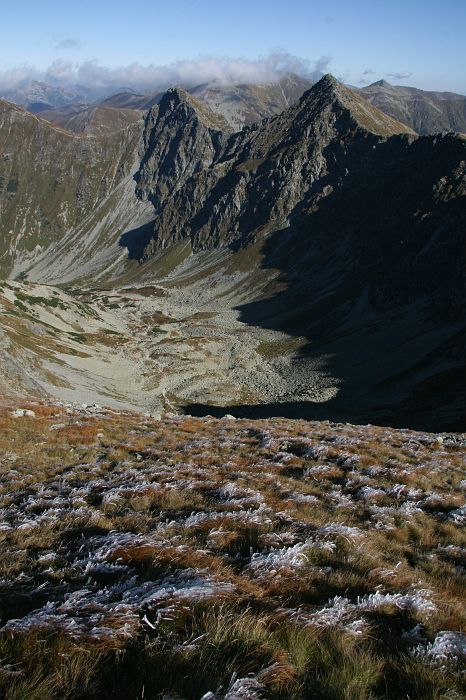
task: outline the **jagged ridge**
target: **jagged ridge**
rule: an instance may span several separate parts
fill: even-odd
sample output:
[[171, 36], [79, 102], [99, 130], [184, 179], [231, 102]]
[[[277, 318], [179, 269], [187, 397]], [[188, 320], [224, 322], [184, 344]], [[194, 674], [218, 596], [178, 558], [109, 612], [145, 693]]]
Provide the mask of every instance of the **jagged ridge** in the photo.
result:
[[[157, 117], [154, 112], [146, 122], [146, 142], [150, 144], [137, 177], [139, 196], [152, 202], [155, 210], [154, 237], [145, 254], [187, 236], [191, 237], [194, 249], [237, 243], [241, 245], [253, 241], [257, 236], [286, 225], [300, 212], [312, 210], [318, 200], [344, 184], [347, 172], [366, 158], [368, 168], [381, 168], [388, 152], [404, 151], [408, 163], [414, 133], [408, 128], [369, 105], [355, 93], [342, 86], [331, 76], [326, 76], [304, 94], [299, 103], [280, 115], [229, 137], [212, 129], [212, 123], [205, 120], [205, 109], [193, 104], [185, 93], [178, 91], [176, 105], [164, 97]], [[403, 133], [409, 135], [409, 142], [399, 137], [387, 148], [385, 138]], [[175, 154], [171, 154], [165, 143], [179, 144]], [[464, 152], [458, 140], [458, 157]], [[367, 170], [361, 177], [370, 177]]]

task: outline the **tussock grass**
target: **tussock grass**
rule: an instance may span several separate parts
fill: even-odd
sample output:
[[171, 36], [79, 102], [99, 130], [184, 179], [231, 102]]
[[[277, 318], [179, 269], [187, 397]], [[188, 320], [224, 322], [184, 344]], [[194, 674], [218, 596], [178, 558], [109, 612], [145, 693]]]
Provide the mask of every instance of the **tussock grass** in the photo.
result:
[[35, 416], [12, 417], [16, 405], [5, 402], [0, 406], [0, 655], [0, 696], [7, 698], [143, 698], [168, 696], [197, 699], [210, 690], [221, 697], [247, 687], [245, 697], [365, 699], [380, 698], [460, 698], [464, 692], [459, 646], [435, 647], [441, 633], [462, 634], [465, 622], [464, 595], [465, 540], [463, 503], [465, 452], [463, 436], [276, 419], [260, 421], [168, 417], [159, 422], [133, 413], [26, 402], [19, 407], [34, 411]]

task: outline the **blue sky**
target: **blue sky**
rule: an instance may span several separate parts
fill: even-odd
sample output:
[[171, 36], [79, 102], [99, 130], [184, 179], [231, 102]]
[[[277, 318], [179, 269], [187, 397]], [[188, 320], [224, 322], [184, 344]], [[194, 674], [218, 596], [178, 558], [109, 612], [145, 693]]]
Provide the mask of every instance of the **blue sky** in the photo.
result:
[[[357, 85], [383, 78], [395, 84], [413, 85], [426, 89], [442, 89], [466, 93], [466, 0], [370, 0], [336, 0], [327, 3], [310, 0], [151, 0], [137, 3], [120, 0], [23, 0], [19, 2], [0, 0], [0, 84], [6, 75], [11, 82], [30, 75], [68, 82], [74, 79], [105, 80], [126, 84], [132, 80], [150, 80], [161, 74], [146, 67], [168, 66], [163, 74], [168, 79], [187, 75], [194, 81], [202, 82], [218, 69], [219, 75], [262, 77], [273, 71], [277, 53], [285, 54], [284, 63], [312, 73], [316, 70], [328, 71], [350, 83]], [[116, 70], [132, 64], [133, 70]], [[296, 62], [290, 57], [298, 57], [303, 63]]]

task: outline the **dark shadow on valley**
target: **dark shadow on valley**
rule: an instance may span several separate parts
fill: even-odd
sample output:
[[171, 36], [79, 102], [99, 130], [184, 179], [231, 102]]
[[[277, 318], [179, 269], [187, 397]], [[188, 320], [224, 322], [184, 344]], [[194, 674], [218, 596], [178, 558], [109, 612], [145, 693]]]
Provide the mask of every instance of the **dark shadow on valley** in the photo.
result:
[[152, 241], [154, 232], [154, 222], [149, 222], [124, 233], [120, 238], [118, 242], [119, 246], [127, 248], [128, 252], [128, 258], [131, 260], [141, 261], [144, 256], [146, 246]]
[[466, 383], [465, 302], [462, 263], [465, 252], [463, 231], [465, 207], [460, 199], [437, 203], [427, 217], [415, 217], [418, 203], [428, 198], [443, 166], [440, 157], [431, 170], [421, 169], [417, 159], [425, 163], [427, 143], [414, 144], [412, 160], [403, 159], [404, 142], [400, 141], [390, 150], [388, 139], [386, 157], [360, 159], [352, 177], [331, 195], [320, 200], [318, 208], [292, 212], [290, 227], [271, 234], [264, 239], [262, 269], [280, 270], [280, 287], [276, 280], [270, 284], [267, 297], [237, 307], [242, 323], [283, 332], [293, 337], [304, 336], [307, 342], [293, 361], [323, 362], [320, 371], [336, 379], [338, 393], [325, 402], [290, 401], [260, 404], [214, 406], [192, 403], [181, 408], [188, 414], [256, 418], [279, 416], [433, 430], [466, 430]]

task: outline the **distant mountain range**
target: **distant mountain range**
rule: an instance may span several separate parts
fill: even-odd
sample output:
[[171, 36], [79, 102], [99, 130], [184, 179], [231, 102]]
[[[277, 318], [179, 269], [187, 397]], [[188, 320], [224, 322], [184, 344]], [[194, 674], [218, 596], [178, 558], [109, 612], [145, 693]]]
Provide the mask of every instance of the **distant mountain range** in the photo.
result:
[[[113, 95], [102, 97], [102, 91], [91, 90], [78, 86], [71, 88], [58, 88], [37, 81], [33, 81], [19, 90], [3, 94], [2, 97], [23, 107], [34, 113], [43, 113], [45, 119], [76, 132], [89, 128], [89, 124], [95, 122], [95, 107], [146, 111], [159, 102], [165, 91], [148, 92], [140, 95], [130, 88], [123, 88]], [[280, 81], [263, 84], [225, 84], [213, 82], [186, 89], [190, 93], [214, 111], [222, 115], [233, 130], [238, 130], [245, 126], [279, 114], [297, 101], [312, 86], [309, 81], [297, 75], [291, 74], [283, 77]], [[358, 90], [364, 98], [382, 111], [408, 126], [421, 135], [450, 131], [466, 133], [466, 97], [455, 93], [426, 91], [411, 87], [393, 86], [383, 79]], [[116, 115], [109, 113], [110, 126], [102, 128], [111, 128]], [[101, 113], [97, 118], [99, 124], [106, 124]]]
[[[224, 85], [219, 83], [209, 83], [192, 88], [187, 91], [205, 104], [213, 111], [223, 116], [231, 130], [239, 130], [244, 126], [278, 114], [296, 102], [312, 84], [298, 76], [290, 75], [278, 82], [257, 85], [249, 84]], [[40, 112], [42, 117], [71, 131], [80, 132], [93, 120], [96, 108], [146, 111], [159, 102], [165, 93], [158, 92], [139, 95], [132, 91], [126, 90], [110, 96], [93, 104], [69, 102], [62, 102], [55, 106], [48, 107], [41, 103], [40, 110], [32, 109], [26, 102], [21, 103], [27, 110]]]
[[68, 88], [53, 86], [43, 82], [33, 80], [17, 89], [4, 91], [0, 96], [2, 98], [19, 105], [34, 113], [39, 113], [45, 109], [66, 106], [72, 104], [87, 103], [96, 98], [93, 91], [81, 86], [74, 86]]
[[364, 98], [383, 111], [409, 126], [419, 134], [430, 134], [445, 131], [466, 132], [466, 97], [455, 93], [426, 91], [411, 87], [393, 86], [382, 79], [360, 90]]
[[231, 127], [236, 130], [261, 120], [278, 114], [297, 102], [305, 91], [312, 87], [310, 82], [296, 75], [290, 75], [278, 82], [259, 85], [244, 84], [228, 86], [212, 83], [199, 86], [188, 92], [215, 112], [223, 115]]

